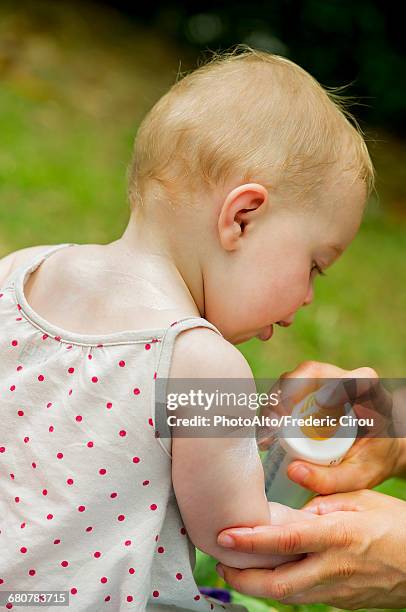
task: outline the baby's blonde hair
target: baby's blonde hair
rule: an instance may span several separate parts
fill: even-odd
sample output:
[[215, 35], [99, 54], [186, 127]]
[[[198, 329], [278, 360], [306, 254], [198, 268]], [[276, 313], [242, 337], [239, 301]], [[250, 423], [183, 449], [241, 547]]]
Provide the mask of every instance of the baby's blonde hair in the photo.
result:
[[174, 205], [190, 202], [190, 194], [199, 190], [213, 188], [234, 177], [241, 183], [258, 181], [268, 189], [282, 190], [290, 198], [300, 198], [301, 202], [316, 201], [333, 168], [350, 169], [353, 176], [365, 180], [368, 196], [374, 188], [374, 170], [360, 126], [347, 108], [346, 98], [339, 94], [340, 88], [325, 88], [305, 70], [287, 58], [251, 48], [247, 45], [237, 45], [232, 51], [214, 52], [212, 57], [190, 73], [178, 79], [166, 94], [160, 98], [143, 120], [137, 133], [132, 161], [128, 169], [128, 193], [132, 210], [146, 204], [147, 194], [161, 192]]

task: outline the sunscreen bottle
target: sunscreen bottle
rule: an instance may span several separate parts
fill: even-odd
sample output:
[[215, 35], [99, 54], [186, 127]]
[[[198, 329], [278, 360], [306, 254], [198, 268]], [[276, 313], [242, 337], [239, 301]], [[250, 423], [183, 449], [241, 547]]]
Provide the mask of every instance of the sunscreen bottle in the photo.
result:
[[[287, 473], [288, 466], [294, 459], [301, 459], [315, 464], [330, 466], [339, 464], [355, 441], [357, 436], [357, 427], [355, 414], [350, 403], [345, 403], [343, 407], [333, 410], [329, 409], [325, 410], [317, 404], [314, 397], [313, 392], [293, 408], [291, 423], [282, 427], [278, 438], [272, 443], [263, 460], [266, 498], [270, 501], [277, 502], [295, 508], [301, 508], [315, 493], [299, 485], [288, 478]], [[311, 422], [324, 417], [326, 423], [334, 423], [333, 425], [315, 426]], [[305, 419], [306, 425], [300, 426], [295, 423], [294, 419]], [[347, 416], [342, 421], [340, 425], [341, 418]]]

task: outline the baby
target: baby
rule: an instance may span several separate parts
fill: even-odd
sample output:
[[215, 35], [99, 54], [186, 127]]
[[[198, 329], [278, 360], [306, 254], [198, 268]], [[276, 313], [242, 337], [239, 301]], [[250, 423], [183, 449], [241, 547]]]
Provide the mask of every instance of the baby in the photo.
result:
[[336, 94], [325, 91], [311, 75], [288, 59], [246, 47], [218, 55], [175, 83], [147, 114], [139, 128], [128, 174], [131, 215], [123, 236], [108, 244], [64, 244], [32, 247], [15, 252], [0, 260], [0, 391], [2, 399], [2, 428], [0, 446], [2, 514], [0, 572], [1, 589], [66, 591], [74, 611], [125, 610], [243, 610], [239, 605], [223, 604], [200, 593], [193, 577], [196, 546], [227, 565], [237, 567], [273, 567], [290, 559], [238, 553], [217, 546], [217, 535], [223, 528], [295, 521], [314, 515], [267, 502], [264, 492], [264, 474], [254, 437], [185, 437], [180, 424], [169, 438], [162, 435], [155, 419], [155, 383], [165, 379], [243, 379], [255, 390], [252, 369], [235, 345], [255, 337], [267, 342], [275, 324], [288, 327], [301, 307], [312, 302], [314, 277], [332, 264], [356, 236], [373, 182], [373, 168], [361, 133]]

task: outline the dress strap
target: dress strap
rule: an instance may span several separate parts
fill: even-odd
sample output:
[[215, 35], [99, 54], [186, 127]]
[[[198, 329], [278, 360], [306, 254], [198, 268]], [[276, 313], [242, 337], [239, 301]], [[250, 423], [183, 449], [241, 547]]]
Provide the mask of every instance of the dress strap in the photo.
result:
[[152, 401], [151, 414], [155, 428], [155, 436], [158, 441], [167, 455], [172, 459], [171, 449], [172, 443], [170, 429], [167, 422], [166, 415], [166, 392], [167, 384], [173, 353], [174, 343], [178, 334], [187, 329], [191, 329], [197, 327], [207, 327], [222, 336], [221, 332], [211, 323], [202, 317], [187, 317], [172, 323], [166, 330], [160, 344], [160, 350], [154, 376], [155, 382]]
[[78, 246], [78, 243], [62, 243], [60, 244], [54, 245], [35, 255], [31, 260], [20, 265], [16, 267], [8, 277], [6, 282], [8, 286], [14, 283], [18, 280], [24, 281], [27, 274], [32, 272], [46, 259], [52, 254], [57, 251], [65, 247], [72, 246]]

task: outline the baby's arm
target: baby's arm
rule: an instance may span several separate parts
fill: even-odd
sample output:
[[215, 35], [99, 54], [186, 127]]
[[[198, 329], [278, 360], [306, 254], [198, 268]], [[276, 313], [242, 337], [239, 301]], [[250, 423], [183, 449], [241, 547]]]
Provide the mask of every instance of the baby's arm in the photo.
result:
[[[242, 553], [227, 550], [217, 545], [217, 534], [227, 527], [251, 527], [259, 525], [280, 524], [316, 516], [311, 513], [291, 509], [279, 504], [269, 504], [264, 493], [264, 472], [254, 437], [216, 437], [196, 438], [180, 437], [175, 432], [172, 438], [172, 472], [173, 484], [179, 507], [188, 534], [195, 546], [227, 565], [240, 568], [255, 567], [271, 568], [284, 562], [299, 558]], [[255, 391], [255, 384], [251, 370], [243, 355], [231, 344], [210, 330], [196, 328], [180, 333], [175, 343], [170, 378], [203, 378], [212, 379], [231, 378], [246, 379]], [[186, 409], [181, 416], [188, 415]]]

